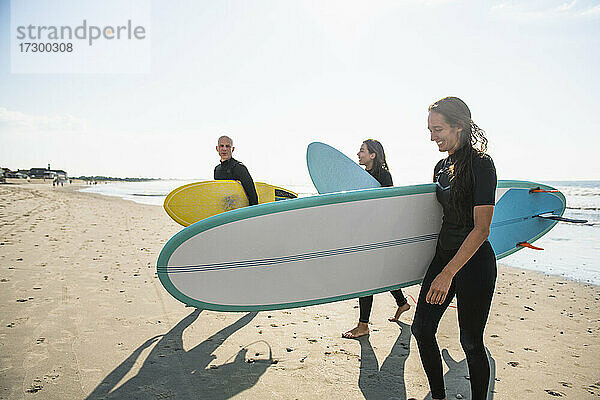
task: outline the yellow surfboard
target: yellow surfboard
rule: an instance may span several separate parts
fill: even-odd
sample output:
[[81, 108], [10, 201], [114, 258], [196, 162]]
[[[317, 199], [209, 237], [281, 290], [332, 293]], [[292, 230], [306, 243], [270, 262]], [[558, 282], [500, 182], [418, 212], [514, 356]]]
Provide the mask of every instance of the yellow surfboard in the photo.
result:
[[[168, 194], [164, 202], [164, 209], [172, 219], [183, 226], [187, 226], [214, 215], [250, 205], [240, 182], [232, 180], [219, 180], [217, 181], [205, 181], [188, 184], [177, 188]], [[259, 203], [264, 203], [293, 198], [297, 198], [297, 194], [286, 189], [260, 182], [255, 182]]]

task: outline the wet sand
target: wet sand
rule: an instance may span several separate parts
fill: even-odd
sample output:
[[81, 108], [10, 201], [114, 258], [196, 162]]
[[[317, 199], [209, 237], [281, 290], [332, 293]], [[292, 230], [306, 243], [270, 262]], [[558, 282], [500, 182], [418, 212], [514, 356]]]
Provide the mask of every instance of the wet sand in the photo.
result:
[[[164, 290], [155, 273], [155, 263], [162, 246], [179, 228], [160, 207], [142, 205], [115, 198], [77, 192], [78, 184], [53, 188], [51, 182], [0, 185], [0, 399], [102, 399], [106, 398], [159, 399], [315, 399], [426, 399], [429, 392], [416, 345], [409, 332], [415, 304], [397, 324], [386, 321], [396, 308], [390, 293], [375, 295], [370, 336], [355, 340], [341, 339], [342, 332], [353, 327], [358, 319], [358, 300], [353, 300], [303, 308], [259, 313], [223, 313], [186, 308]], [[500, 264], [498, 280], [485, 338], [492, 365], [493, 399], [600, 398], [600, 288], [534, 272], [508, 268]], [[470, 398], [466, 362], [460, 347], [455, 309], [449, 308], [441, 322], [437, 340], [444, 355], [448, 399]], [[404, 289], [405, 294], [417, 297], [419, 286]]]

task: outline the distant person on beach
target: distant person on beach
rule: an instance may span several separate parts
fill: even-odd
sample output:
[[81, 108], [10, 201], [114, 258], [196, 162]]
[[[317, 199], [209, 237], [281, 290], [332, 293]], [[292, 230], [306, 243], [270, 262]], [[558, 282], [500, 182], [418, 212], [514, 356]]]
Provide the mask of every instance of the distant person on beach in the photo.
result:
[[416, 339], [422, 363], [428, 379], [433, 399], [446, 399], [441, 356], [435, 336], [440, 319], [456, 294], [457, 300], [458, 321], [460, 329], [460, 341], [467, 360], [472, 399], [482, 400], [487, 398], [490, 368], [483, 340], [483, 335], [491, 304], [497, 274], [495, 254], [488, 240], [494, 208], [497, 178], [493, 160], [486, 154], [487, 144], [486, 133], [473, 122], [469, 108], [463, 101], [455, 97], [446, 97], [429, 106], [428, 125], [431, 141], [435, 141], [440, 152], [447, 152], [447, 158], [440, 160], [435, 167], [433, 180], [436, 185], [436, 196], [443, 209], [442, 226], [438, 236], [436, 251], [423, 280], [412, 326], [412, 332]]
[[254, 205], [258, 204], [258, 197], [253, 180], [246, 166], [232, 157], [232, 153], [234, 150], [232, 139], [227, 136], [221, 136], [218, 140], [216, 148], [221, 160], [219, 165], [216, 166], [214, 170], [214, 180], [236, 180], [240, 182], [244, 190], [249, 201], [249, 205]]
[[[360, 165], [364, 165], [367, 172], [377, 180], [382, 187], [386, 187], [393, 186], [392, 176], [389, 171], [383, 147], [379, 141], [372, 139], [368, 139], [363, 142], [357, 155]], [[356, 327], [342, 334], [342, 338], [354, 339], [369, 334], [369, 329], [368, 325], [370, 317], [373, 301], [373, 295], [359, 297], [359, 321]], [[393, 322], [397, 321], [402, 313], [408, 310], [410, 307], [400, 288], [391, 292], [396, 301], [397, 309], [394, 316], [388, 319]]]

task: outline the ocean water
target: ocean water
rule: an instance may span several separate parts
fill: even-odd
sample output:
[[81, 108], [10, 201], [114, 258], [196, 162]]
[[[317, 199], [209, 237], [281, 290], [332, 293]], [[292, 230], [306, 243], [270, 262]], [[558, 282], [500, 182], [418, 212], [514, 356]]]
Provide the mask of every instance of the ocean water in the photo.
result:
[[[549, 274], [562, 276], [572, 280], [600, 285], [600, 181], [548, 181], [541, 182], [559, 189], [567, 198], [567, 207], [564, 216], [568, 218], [589, 220], [586, 224], [559, 223], [549, 232], [534, 244], [544, 249], [542, 252], [525, 248], [502, 259], [500, 263], [509, 266], [538, 271]], [[161, 206], [167, 194], [175, 188], [198, 180], [161, 180], [142, 182], [116, 182], [93, 185], [80, 190], [81, 191], [119, 197], [139, 203]], [[312, 184], [274, 184], [295, 191], [301, 198], [317, 194]]]
[[[193, 180], [163, 180], [139, 182], [115, 182], [99, 183], [95, 185], [91, 185], [79, 191], [118, 197], [136, 202], [137, 203], [162, 206], [167, 194], [176, 188], [190, 183], [202, 181], [204, 179], [195, 179]], [[278, 186], [294, 191], [301, 197], [311, 196], [317, 194], [316, 190], [312, 184], [287, 184], [271, 183]]]
[[100, 194], [108, 196], [120, 197], [124, 199], [133, 201], [137, 203], [162, 206], [167, 194], [176, 188], [200, 180], [158, 180], [154, 181], [134, 182], [112, 182], [100, 183], [91, 185], [79, 191]]

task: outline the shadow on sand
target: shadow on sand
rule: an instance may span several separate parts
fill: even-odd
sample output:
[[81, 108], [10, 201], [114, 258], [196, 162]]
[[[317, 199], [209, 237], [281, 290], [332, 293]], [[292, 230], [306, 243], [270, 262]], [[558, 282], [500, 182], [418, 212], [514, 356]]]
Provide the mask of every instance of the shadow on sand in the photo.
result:
[[[405, 364], [410, 352], [411, 326], [401, 322], [397, 322], [401, 331], [388, 356], [380, 367], [367, 335], [358, 339], [361, 346], [361, 361], [359, 381], [359, 386], [366, 400], [393, 400], [407, 400], [406, 385], [404, 378], [405, 374]], [[468, 370], [466, 359], [456, 362], [446, 349], [442, 349], [442, 357], [449, 369], [444, 378], [448, 399], [456, 398], [456, 394], [461, 394], [463, 399], [470, 399], [470, 384], [468, 378]], [[490, 381], [488, 393], [488, 400], [492, 400], [495, 380], [495, 361], [486, 348], [490, 365]], [[429, 393], [424, 400], [431, 400], [431, 394]]]
[[[216, 358], [212, 353], [231, 335], [246, 325], [255, 317], [257, 313], [248, 313], [233, 324], [223, 329], [188, 351], [183, 350], [182, 335], [185, 329], [197, 319], [201, 311], [194, 310], [167, 333], [149, 339], [139, 347], [101, 382], [87, 398], [91, 400], [100, 399], [141, 399], [154, 398], [187, 399], [197, 398], [208, 399], [227, 399], [255, 385], [259, 378], [272, 363], [270, 347], [265, 343], [269, 353], [269, 359], [258, 360], [250, 362], [246, 360], [247, 348], [241, 349], [233, 360], [213, 369], [207, 367]], [[144, 361], [142, 366], [137, 374], [119, 385], [144, 350], [156, 343]]]
[[[446, 395], [448, 399], [458, 398], [455, 395], [460, 394], [463, 399], [471, 399], [471, 393], [470, 388], [468, 366], [465, 358], [459, 362], [455, 361], [449, 353], [447, 349], [442, 349], [442, 358], [449, 369], [444, 378], [446, 389]], [[488, 387], [488, 391], [487, 400], [493, 400], [495, 382], [495, 361], [492, 357], [488, 349], [486, 348], [488, 359], [490, 366], [490, 379]], [[431, 392], [425, 398], [425, 400], [431, 400]]]
[[361, 346], [361, 362], [359, 380], [359, 386], [365, 399], [369, 400], [390, 399], [407, 399], [404, 377], [404, 373], [405, 363], [410, 353], [410, 348], [411, 330], [410, 325], [401, 322], [397, 322], [401, 331], [388, 356], [380, 367], [377, 359], [369, 340], [369, 336], [364, 336], [358, 339]]

